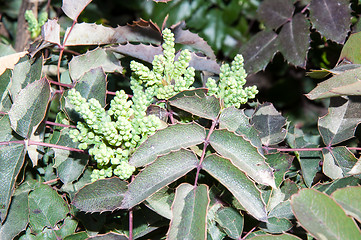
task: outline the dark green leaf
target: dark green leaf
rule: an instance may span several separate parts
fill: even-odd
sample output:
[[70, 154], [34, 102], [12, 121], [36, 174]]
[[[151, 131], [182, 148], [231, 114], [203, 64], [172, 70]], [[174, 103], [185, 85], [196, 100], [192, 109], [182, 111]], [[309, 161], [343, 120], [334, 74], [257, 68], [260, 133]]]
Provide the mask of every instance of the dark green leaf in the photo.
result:
[[173, 240], [174, 239], [206, 239], [206, 220], [207, 210], [209, 202], [208, 190], [208, 186], [202, 185], [195, 187], [186, 183], [182, 183], [176, 190], [175, 199], [172, 208], [172, 217], [169, 230], [167, 235], [167, 239]]
[[311, 1], [309, 7], [310, 15], [310, 19], [314, 27], [318, 31], [325, 37], [340, 44], [344, 43], [346, 37], [350, 29], [351, 21], [351, 13], [350, 2], [346, 0], [320, 0], [316, 1]]
[[259, 135], [263, 144], [266, 146], [277, 144], [281, 142], [285, 139], [287, 132], [283, 127], [286, 125], [286, 120], [274, 107], [271, 103], [265, 103], [257, 107], [251, 119], [251, 123], [255, 129], [259, 131]]
[[196, 49], [201, 51], [207, 56], [211, 59], [215, 60], [217, 58], [216, 57], [212, 49], [204, 39], [202, 38], [197, 34], [193, 33], [188, 30], [184, 29], [185, 27], [185, 22], [184, 21], [172, 26], [172, 30], [174, 34], [175, 39], [175, 43], [179, 43], [181, 44], [190, 46]]
[[14, 190], [16, 179], [19, 173], [24, 162], [25, 152], [25, 148], [24, 144], [13, 144], [9, 143], [9, 145], [4, 145], [0, 146], [0, 182], [1, 180], [0, 189], [0, 218], [2, 222], [5, 220], [8, 211], [10, 200]]
[[269, 218], [267, 223], [263, 222], [259, 226], [263, 231], [271, 233], [282, 233], [287, 231], [292, 228], [293, 225], [292, 224], [288, 219], [282, 218], [278, 218], [272, 217], [270, 218]]
[[191, 113], [194, 115], [204, 118], [212, 120], [216, 119], [221, 109], [220, 102], [220, 100], [213, 96], [208, 96], [204, 94], [196, 94], [192, 96], [186, 96], [170, 101], [170, 105]]
[[28, 193], [22, 193], [18, 195], [13, 197], [6, 220], [3, 225], [0, 225], [0, 239], [3, 240], [11, 240], [15, 238], [21, 231], [25, 230], [27, 225], [28, 225], [29, 220], [28, 213], [29, 209], [28, 208]]
[[109, 50], [118, 53], [136, 58], [150, 63], [153, 61], [155, 55], [159, 55], [163, 54], [163, 50], [161, 46], [157, 46], [141, 44], [136, 44], [126, 43], [126, 44], [113, 47], [110, 47]]
[[270, 211], [268, 215], [269, 218], [273, 217], [280, 218], [285, 218], [289, 219], [294, 218], [294, 216], [291, 209], [290, 200], [286, 200], [288, 201], [281, 202]]
[[287, 234], [275, 235], [261, 235], [250, 238], [246, 238], [246, 239], [253, 240], [300, 240], [302, 239], [298, 237], [290, 234], [285, 233]]
[[154, 211], [158, 213], [160, 215], [168, 219], [171, 219], [172, 215], [171, 208], [174, 198], [174, 192], [169, 189], [168, 187], [164, 187], [146, 199], [146, 205]]
[[[291, 21], [287, 23], [283, 26], [281, 31], [278, 36], [279, 43], [279, 47], [280, 51], [288, 62], [296, 66], [304, 68], [306, 64], [306, 60], [310, 41], [309, 33], [310, 35], [309, 26], [309, 22], [303, 14], [299, 13], [293, 17]], [[270, 2], [269, 0], [265, 2]], [[280, 9], [282, 7], [277, 7]], [[285, 2], [289, 2], [288, 0]]]
[[114, 178], [102, 179], [92, 183], [85, 186], [76, 193], [72, 203], [73, 205], [82, 211], [89, 212], [96, 212], [113, 211], [119, 208], [124, 197], [124, 193], [125, 193], [127, 189], [126, 185], [128, 184], [126, 182], [119, 179], [120, 178], [112, 177]]
[[353, 217], [359, 221], [360, 223], [361, 221], [361, 201], [356, 200], [361, 196], [361, 186], [356, 186], [358, 187], [351, 187], [341, 188], [332, 193], [332, 197], [341, 205], [346, 212], [346, 214]]
[[199, 125], [195, 123], [190, 123], [188, 124], [180, 124], [172, 125], [162, 130], [160, 130], [153, 135], [148, 138], [137, 150], [131, 157], [129, 161], [130, 164], [138, 167], [146, 165], [152, 162], [159, 156], [168, 152], [196, 145], [202, 143], [206, 137], [205, 129]]
[[359, 44], [361, 40], [361, 32], [359, 32], [351, 34], [347, 41], [343, 47], [338, 61], [340, 62], [341, 61], [345, 59], [354, 64], [361, 64], [361, 57], [360, 48]]
[[314, 188], [319, 191], [323, 192], [330, 195], [332, 193], [336, 190], [340, 188], [343, 188], [349, 186], [358, 186], [360, 183], [360, 179], [356, 178], [351, 176], [352, 177], [348, 177], [334, 180], [333, 182], [321, 184], [317, 184]]
[[300, 224], [316, 238], [321, 239], [361, 239], [361, 233], [356, 224], [350, 217], [346, 216], [344, 211], [332, 198], [325, 194], [312, 189], [301, 189], [299, 193], [292, 196], [291, 201], [292, 208], [295, 215]]
[[7, 112], [10, 108], [8, 107], [12, 106], [9, 103], [10, 98], [9, 97], [9, 89], [11, 85], [11, 81], [12, 73], [10, 69], [7, 69], [0, 77], [0, 111]]
[[5, 142], [14, 140], [18, 140], [23, 139], [16, 135], [16, 134], [11, 128], [10, 120], [8, 115], [6, 115], [1, 118], [0, 119], [0, 142]]
[[[306, 185], [310, 187], [316, 174], [319, 170], [319, 163], [322, 159], [322, 154], [318, 151], [300, 151], [296, 152], [296, 156], [301, 166], [302, 176]], [[312, 138], [308, 138], [306, 134], [300, 129], [296, 128], [290, 128], [289, 134], [287, 136], [287, 141], [289, 145], [293, 148], [315, 148], [319, 146], [312, 142]]]
[[203, 169], [215, 178], [227, 188], [236, 198], [239, 202], [248, 212], [250, 214], [260, 221], [266, 221], [267, 217], [265, 205], [261, 197], [261, 194], [259, 190], [255, 185], [246, 175], [230, 162], [230, 160], [223, 158], [213, 154], [205, 158], [202, 164]]
[[326, 175], [332, 179], [337, 179], [345, 177], [355, 164], [357, 161], [356, 157], [345, 147], [335, 147], [329, 150], [325, 149], [322, 151], [324, 159], [323, 162], [323, 171]]
[[249, 177], [253, 178], [256, 182], [274, 187], [276, 187], [272, 169], [269, 166], [265, 161], [265, 159], [252, 144], [241, 136], [235, 134], [226, 130], [215, 130], [212, 134], [210, 138], [210, 143], [213, 148], [220, 154], [225, 157], [230, 159], [234, 165], [246, 173]]
[[69, 235], [70, 235], [75, 232], [78, 224], [78, 222], [75, 218], [69, 217], [67, 217], [63, 222], [63, 224], [61, 225], [59, 230], [56, 230], [55, 234], [59, 237], [64, 238]]
[[41, 232], [45, 226], [52, 228], [54, 228], [57, 223], [66, 217], [69, 212], [68, 206], [64, 200], [58, 195], [58, 193], [49, 186], [45, 185], [40, 185], [39, 187], [29, 194], [29, 223], [33, 231], [37, 233]]
[[10, 119], [12, 129], [16, 132], [21, 136], [25, 138], [29, 138], [30, 136], [36, 129], [45, 116], [50, 96], [50, 86], [45, 77], [28, 85], [23, 89], [22, 89], [17, 97], [14, 102], [8, 114]]
[[351, 96], [348, 98], [344, 97], [332, 98], [331, 100], [328, 114], [324, 116], [319, 119], [318, 124], [319, 131], [324, 143], [328, 146], [337, 144], [349, 139], [353, 137], [356, 128], [358, 124], [361, 120], [361, 113], [359, 110], [361, 106], [361, 96]]
[[287, 0], [274, 0], [270, 1], [263, 1], [259, 7], [258, 10], [258, 18], [262, 21], [263, 21], [266, 26], [273, 29], [277, 29], [278, 28], [285, 23], [289, 21], [292, 17], [294, 9], [294, 7], [291, 1]]
[[270, 62], [277, 51], [277, 34], [272, 31], [261, 31], [251, 38], [241, 49], [241, 53], [244, 58], [246, 72], [250, 74], [255, 73], [261, 70], [264, 70], [268, 63]]
[[309, 99], [313, 100], [318, 99], [338, 96], [347, 95], [361, 95], [361, 81], [359, 80], [361, 77], [361, 68], [359, 67], [348, 70], [344, 71], [343, 72], [332, 77], [327, 80], [320, 83], [310, 92], [306, 95]]
[[87, 238], [90, 240], [127, 240], [129, 239], [125, 236], [124, 235], [111, 232], [106, 234], [101, 234]]
[[227, 108], [222, 111], [219, 120], [219, 127], [221, 128], [225, 128], [232, 132], [234, 132], [239, 135], [243, 135], [246, 139], [250, 140], [253, 145], [257, 147], [260, 152], [263, 152], [262, 145], [262, 143], [258, 135], [259, 134], [257, 130], [250, 124], [250, 120], [245, 114], [243, 109], [238, 109], [232, 106], [232, 107]]
[[230, 238], [235, 239], [239, 239], [243, 231], [244, 219], [242, 215], [237, 211], [234, 209], [230, 207], [222, 207], [217, 210], [215, 220], [227, 234]]
[[64, 240], [84, 240], [89, 238], [89, 234], [88, 236], [87, 232], [78, 232], [73, 234], [72, 234], [65, 237]]
[[74, 57], [69, 64], [69, 72], [71, 77], [74, 81], [77, 80], [88, 71], [101, 67], [105, 72], [117, 72], [122, 73], [122, 67], [117, 59], [112, 52], [104, 50], [103, 48], [98, 48], [88, 52], [82, 55]]
[[30, 59], [26, 56], [22, 58], [21, 58], [18, 64], [15, 65], [13, 72], [12, 78], [12, 82], [10, 88], [10, 94], [14, 102], [18, 96], [19, 92], [23, 89], [29, 84], [34, 82], [35, 81], [40, 79], [42, 74], [43, 59], [42, 57], [38, 58], [33, 62], [33, 59], [29, 60]]
[[196, 167], [198, 162], [198, 158], [196, 156], [193, 152], [187, 150], [181, 149], [181, 150], [169, 153], [169, 154], [158, 157], [152, 164], [148, 166], [140, 173], [136, 177], [129, 185], [122, 204], [121, 208], [131, 208], [144, 200], [162, 188], [173, 182], [187, 173]]
[[277, 153], [276, 154], [272, 154], [266, 155], [266, 161], [269, 165], [271, 167], [274, 169], [274, 174], [276, 185], [278, 188], [285, 178], [285, 174], [291, 166], [294, 157], [287, 154]]

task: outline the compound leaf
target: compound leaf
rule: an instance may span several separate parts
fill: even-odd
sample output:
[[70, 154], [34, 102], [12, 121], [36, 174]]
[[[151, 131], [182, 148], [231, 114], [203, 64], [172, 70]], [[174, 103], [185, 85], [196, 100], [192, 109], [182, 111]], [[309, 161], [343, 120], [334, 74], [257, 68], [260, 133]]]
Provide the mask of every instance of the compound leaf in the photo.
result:
[[92, 0], [80, 0], [76, 1], [68, 0], [63, 0], [62, 9], [65, 14], [70, 18], [73, 20], [77, 20], [77, 19], [80, 14], [85, 8]]
[[239, 202], [252, 216], [261, 221], [267, 221], [267, 215], [266, 211], [265, 204], [262, 199], [260, 191], [251, 180], [247, 177], [245, 173], [240, 170], [229, 160], [213, 154], [206, 157], [202, 164], [202, 169], [207, 172], [215, 178], [229, 190]]
[[348, 32], [350, 28], [351, 13], [350, 2], [346, 0], [320, 0], [316, 1], [311, 1], [309, 7], [310, 15], [310, 19], [314, 27], [325, 37], [340, 44], [343, 44]]
[[335, 147], [329, 150], [325, 148], [322, 152], [324, 157], [323, 164], [323, 171], [326, 175], [332, 179], [336, 179], [345, 177], [355, 164], [357, 160], [353, 154], [345, 147]]
[[172, 217], [169, 230], [167, 239], [171, 240], [180, 239], [206, 239], [206, 224], [207, 218], [206, 218], [209, 201], [208, 190], [208, 186], [202, 184], [196, 187], [186, 183], [182, 183], [176, 190], [175, 197], [172, 207]]
[[292, 196], [291, 201], [292, 208], [297, 220], [308, 232], [318, 239], [361, 239], [361, 233], [356, 224], [350, 217], [346, 216], [344, 211], [332, 198], [325, 194], [312, 189], [302, 189], [296, 194]]
[[279, 187], [285, 178], [285, 175], [288, 170], [291, 166], [292, 162], [294, 158], [293, 156], [286, 154], [278, 153], [274, 153], [276, 154], [269, 154], [265, 156], [267, 158], [266, 161], [274, 170], [274, 175], [277, 188], [278, 187]]
[[215, 220], [227, 234], [230, 238], [235, 239], [239, 239], [243, 231], [244, 219], [242, 215], [237, 211], [234, 209], [230, 207], [222, 207], [218, 209], [216, 213]]
[[185, 149], [181, 149], [181, 150], [169, 153], [169, 154], [158, 157], [152, 164], [148, 166], [140, 173], [136, 177], [129, 185], [123, 201], [121, 207], [124, 208], [131, 208], [144, 200], [162, 188], [173, 182], [187, 173], [196, 167], [198, 162], [198, 159], [194, 153]]
[[88, 212], [96, 212], [113, 211], [119, 208], [124, 197], [124, 193], [126, 192], [127, 188], [127, 182], [123, 181], [116, 177], [112, 177], [114, 178], [101, 179], [85, 186], [76, 193], [72, 203], [75, 207], [83, 211]]
[[168, 153], [172, 151], [196, 145], [202, 143], [206, 137], [205, 129], [199, 125], [195, 123], [191, 123], [187, 124], [179, 124], [171, 125], [164, 129], [160, 130], [146, 140], [135, 152], [130, 158], [129, 163], [134, 166], [138, 167], [146, 165], [152, 162], [160, 155]]
[[284, 233], [286, 234], [276, 235], [263, 235], [255, 236], [251, 238], [247, 238], [247, 239], [252, 240], [300, 240], [302, 239], [298, 237], [290, 234]]
[[357, 32], [350, 35], [347, 41], [343, 47], [339, 58], [338, 62], [340, 62], [345, 59], [354, 64], [361, 64], [361, 54], [359, 50], [360, 48], [359, 44], [361, 40], [361, 32]]
[[213, 148], [220, 154], [225, 157], [230, 159], [234, 165], [243, 171], [250, 177], [259, 183], [275, 187], [275, 182], [272, 169], [269, 166], [265, 161], [265, 159], [252, 144], [241, 136], [235, 134], [226, 130], [215, 130], [212, 134], [210, 138], [210, 143]]

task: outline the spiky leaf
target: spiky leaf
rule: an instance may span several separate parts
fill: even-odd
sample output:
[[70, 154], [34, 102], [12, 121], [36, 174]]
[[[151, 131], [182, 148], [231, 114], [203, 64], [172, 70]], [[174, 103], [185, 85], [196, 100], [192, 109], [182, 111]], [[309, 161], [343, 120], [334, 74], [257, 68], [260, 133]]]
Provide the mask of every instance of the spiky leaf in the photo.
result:
[[167, 153], [171, 151], [196, 145], [202, 143], [206, 137], [205, 133], [205, 129], [199, 125], [195, 123], [191, 123], [187, 124], [180, 124], [172, 125], [162, 130], [160, 130], [153, 135], [148, 138], [137, 150], [130, 158], [129, 163], [134, 166], [138, 167], [146, 165], [152, 162], [160, 155]]
[[262, 21], [263, 21], [266, 26], [273, 29], [276, 29], [285, 23], [289, 21], [290, 18], [292, 18], [294, 7], [291, 1], [285, 0], [274, 0], [272, 1], [265, 1], [259, 6], [258, 11], [258, 18]]
[[345, 147], [336, 147], [329, 150], [325, 149], [322, 152], [324, 157], [323, 166], [323, 171], [326, 175], [332, 179], [336, 179], [345, 177], [355, 164], [357, 160], [353, 154]]
[[196, 167], [198, 162], [198, 158], [196, 156], [193, 152], [187, 150], [181, 149], [181, 150], [170, 153], [157, 158], [152, 164], [148, 166], [140, 173], [136, 177], [129, 185], [122, 204], [121, 208], [131, 208], [144, 200], [162, 188], [173, 182], [187, 173]]
[[265, 207], [265, 203], [263, 201], [259, 190], [251, 180], [229, 160], [213, 154], [207, 157], [206, 157], [202, 164], [203, 169], [215, 178], [227, 188], [235, 197], [240, 203], [248, 212], [250, 214], [260, 221], [267, 221], [267, 215]]

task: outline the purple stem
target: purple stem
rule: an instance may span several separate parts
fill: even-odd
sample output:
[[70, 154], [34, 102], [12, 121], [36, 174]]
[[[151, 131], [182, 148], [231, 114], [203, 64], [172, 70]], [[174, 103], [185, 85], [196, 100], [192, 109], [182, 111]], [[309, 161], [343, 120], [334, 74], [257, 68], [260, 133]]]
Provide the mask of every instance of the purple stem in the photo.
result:
[[63, 127], [76, 128], [76, 126], [72, 125], [67, 125], [53, 122], [49, 121], [45, 121], [45, 124], [56, 126]]

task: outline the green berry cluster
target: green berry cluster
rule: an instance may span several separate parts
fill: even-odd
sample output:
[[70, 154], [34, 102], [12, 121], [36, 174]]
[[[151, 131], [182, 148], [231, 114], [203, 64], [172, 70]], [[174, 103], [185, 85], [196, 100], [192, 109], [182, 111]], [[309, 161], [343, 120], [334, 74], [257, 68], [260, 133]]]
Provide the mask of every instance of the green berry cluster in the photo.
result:
[[135, 170], [135, 167], [128, 164], [129, 157], [134, 151], [149, 135], [153, 134], [161, 125], [160, 119], [153, 115], [146, 116], [146, 111], [148, 102], [140, 99], [129, 100], [127, 94], [122, 90], [117, 92], [113, 100], [111, 101], [109, 110], [105, 111], [96, 99], [87, 100], [81, 96], [81, 94], [74, 89], [68, 91], [67, 100], [82, 117], [84, 122], [77, 122], [77, 129], [71, 130], [69, 134], [73, 141], [81, 143], [77, 146], [81, 149], [85, 149], [89, 148], [89, 154], [96, 160], [98, 169], [94, 169], [91, 177], [93, 181], [115, 175], [123, 179], [129, 178]]
[[48, 18], [48, 16], [47, 12], [40, 12], [38, 16], [38, 19], [35, 18], [34, 13], [30, 10], [26, 10], [24, 16], [28, 24], [28, 30], [30, 31], [32, 40], [33, 39], [36, 38], [41, 32], [41, 27], [44, 25]]
[[189, 63], [191, 59], [191, 53], [187, 50], [181, 51], [178, 58], [178, 61], [175, 61], [174, 34], [168, 29], [164, 29], [162, 33], [164, 42], [162, 45], [163, 49], [163, 55], [156, 55], [152, 63], [153, 67], [151, 71], [147, 66], [135, 61], [131, 62], [130, 67], [133, 72], [131, 79], [131, 86], [135, 96], [138, 92], [145, 96], [147, 101], [151, 101], [155, 97], [158, 99], [167, 99], [184, 90], [190, 89], [194, 81], [195, 71], [193, 67], [189, 67]]
[[232, 62], [231, 65], [227, 64], [222, 64], [220, 71], [218, 85], [216, 81], [212, 78], [208, 78], [206, 85], [208, 89], [208, 95], [214, 95], [224, 101], [224, 107], [236, 106], [239, 109], [240, 105], [246, 103], [249, 99], [253, 99], [258, 92], [256, 86], [251, 86], [243, 88], [246, 82], [246, 77], [247, 75], [243, 67], [243, 56], [238, 54]]

